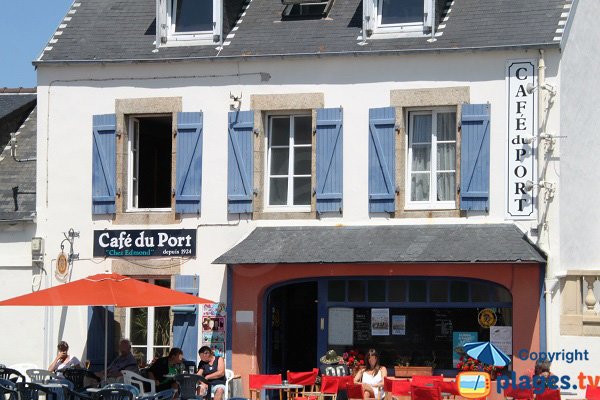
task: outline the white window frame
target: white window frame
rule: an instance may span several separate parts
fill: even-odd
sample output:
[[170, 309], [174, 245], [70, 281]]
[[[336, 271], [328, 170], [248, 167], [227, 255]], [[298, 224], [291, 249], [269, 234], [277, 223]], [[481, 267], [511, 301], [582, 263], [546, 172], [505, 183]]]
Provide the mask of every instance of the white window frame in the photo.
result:
[[127, 189], [128, 187], [127, 206], [126, 212], [167, 212], [172, 210], [172, 207], [154, 208], [140, 208], [136, 206], [139, 192], [139, 186], [137, 180], [137, 176], [135, 176], [135, 172], [139, 172], [139, 153], [138, 149], [139, 139], [139, 119], [146, 117], [172, 117], [171, 115], [155, 114], [151, 115], [137, 115], [129, 117], [128, 138], [128, 155], [127, 153], [128, 166]]
[[[293, 119], [296, 117], [310, 117], [312, 121], [312, 114], [309, 110], [308, 112], [297, 112], [293, 113], [287, 112], [274, 112], [267, 114], [265, 124], [268, 128], [267, 136], [265, 134], [265, 148], [267, 152], [265, 159], [265, 172], [264, 183], [265, 191], [264, 204], [264, 211], [269, 212], [311, 212], [311, 204], [305, 205], [293, 205], [293, 177], [310, 177], [312, 186], [312, 173], [307, 175], [293, 175], [294, 160], [293, 147], [310, 147], [312, 152], [313, 144], [298, 145], [294, 145], [294, 126]], [[288, 196], [287, 194], [288, 205], [270, 205], [270, 178], [273, 176], [270, 174], [271, 156], [271, 150], [270, 141], [272, 133], [272, 121], [273, 117], [290, 117], [290, 141], [288, 146], [290, 150], [288, 158]]]
[[162, 45], [172, 46], [183, 45], [192, 45], [215, 44], [214, 38], [215, 34], [219, 36], [219, 41], [216, 43], [222, 43], [222, 0], [213, 0], [213, 29], [205, 31], [187, 32], [176, 32], [176, 18], [175, 11], [177, 8], [177, 0], [165, 0], [161, 5], [166, 8], [166, 14], [167, 36], [167, 43]]
[[[448, 201], [437, 201], [437, 172], [453, 172], [449, 170], [438, 171], [437, 166], [437, 144], [455, 143], [455, 169], [453, 170], [455, 175], [455, 188], [457, 183], [457, 163], [459, 155], [458, 146], [458, 121], [456, 121], [455, 128], [455, 139], [452, 141], [437, 141], [437, 113], [453, 113], [457, 116], [457, 112], [456, 107], [436, 107], [434, 108], [419, 108], [407, 110], [405, 116], [408, 126], [406, 130], [405, 143], [407, 143], [406, 150], [405, 200], [405, 210], [454, 210], [457, 206], [456, 200]], [[412, 183], [412, 138], [414, 125], [413, 121], [414, 115], [431, 115], [432, 119], [431, 145], [430, 160], [430, 186], [429, 201], [411, 201]]]
[[[168, 350], [170, 348], [170, 344], [165, 346], [158, 346], [154, 345], [154, 329], [155, 311], [156, 307], [135, 307], [138, 308], [147, 308], [148, 312], [147, 317], [147, 332], [146, 345], [134, 345], [132, 342], [132, 350], [139, 349], [146, 349], [146, 356], [151, 358], [145, 361], [150, 364], [155, 353], [155, 349], [164, 348]], [[132, 326], [131, 317], [131, 308], [125, 308], [125, 327], [126, 337], [131, 338], [131, 330]], [[151, 284], [155, 284], [155, 280], [171, 280], [171, 276], [161, 276], [155, 277], [137, 277], [135, 279], [144, 280]], [[170, 322], [170, 335], [169, 342], [171, 343], [173, 339], [173, 330], [171, 314], [169, 314]]]
[[363, 17], [364, 21], [362, 29], [371, 32], [370, 38], [376, 39], [381, 38], [418, 37], [429, 35], [424, 32], [424, 28], [427, 27], [431, 28], [435, 12], [435, 0], [423, 0], [423, 7], [424, 11], [421, 22], [417, 22], [398, 24], [382, 24], [382, 16], [383, 0], [363, 0]]

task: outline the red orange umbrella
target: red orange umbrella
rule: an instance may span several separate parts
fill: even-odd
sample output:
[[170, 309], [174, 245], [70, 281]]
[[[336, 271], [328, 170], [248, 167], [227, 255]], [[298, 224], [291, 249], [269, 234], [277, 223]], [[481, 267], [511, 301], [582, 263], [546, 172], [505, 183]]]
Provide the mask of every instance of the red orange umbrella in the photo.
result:
[[[0, 301], [0, 306], [105, 306], [128, 307], [146, 307], [212, 303], [210, 300], [143, 282], [130, 277], [114, 274], [99, 274], [68, 283], [2, 301]], [[105, 331], [105, 373], [106, 373], [107, 343], [107, 332]], [[107, 326], [107, 314], [105, 311], [105, 330]]]

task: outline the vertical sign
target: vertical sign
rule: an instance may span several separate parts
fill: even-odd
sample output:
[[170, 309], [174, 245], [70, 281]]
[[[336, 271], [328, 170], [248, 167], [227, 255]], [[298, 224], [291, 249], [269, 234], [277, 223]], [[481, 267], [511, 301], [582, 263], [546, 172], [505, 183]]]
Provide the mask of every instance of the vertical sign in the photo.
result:
[[533, 138], [537, 136], [537, 90], [528, 91], [528, 84], [530, 90], [535, 87], [537, 81], [536, 60], [511, 60], [506, 63], [508, 112], [507, 164], [507, 218], [524, 220], [536, 218], [536, 209], [534, 191], [526, 191], [526, 181], [537, 182], [536, 150], [538, 142]]
[[226, 307], [224, 303], [203, 304], [202, 321], [202, 346], [209, 346], [217, 356], [225, 357], [225, 339], [226, 331], [225, 327], [226, 313]]

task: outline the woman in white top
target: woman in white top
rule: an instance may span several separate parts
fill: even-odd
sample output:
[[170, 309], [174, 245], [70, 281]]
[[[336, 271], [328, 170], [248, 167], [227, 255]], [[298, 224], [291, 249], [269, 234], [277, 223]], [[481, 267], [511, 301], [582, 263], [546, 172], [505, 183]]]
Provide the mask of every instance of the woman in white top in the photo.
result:
[[58, 375], [62, 377], [62, 371], [67, 368], [72, 367], [81, 367], [81, 363], [76, 357], [68, 355], [69, 345], [64, 341], [60, 341], [57, 346], [58, 352], [57, 356], [48, 368], [49, 371], [54, 372]]
[[367, 353], [367, 364], [366, 368], [358, 372], [353, 382], [362, 384], [363, 398], [365, 400], [372, 398], [379, 400], [383, 399], [385, 395], [384, 390], [384, 379], [387, 375], [387, 369], [380, 366], [377, 351], [374, 349], [369, 349]]

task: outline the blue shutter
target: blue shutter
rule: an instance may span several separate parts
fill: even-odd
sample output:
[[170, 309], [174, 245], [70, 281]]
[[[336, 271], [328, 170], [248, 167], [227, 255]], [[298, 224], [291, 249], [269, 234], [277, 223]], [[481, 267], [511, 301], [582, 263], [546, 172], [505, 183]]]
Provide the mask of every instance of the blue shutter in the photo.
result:
[[253, 189], [253, 145], [254, 111], [231, 111], [228, 116], [228, 211], [231, 213], [252, 213]]
[[93, 115], [93, 146], [92, 169], [92, 214], [110, 214], [115, 213], [116, 175], [116, 118], [115, 114]]
[[342, 127], [343, 113], [341, 108], [317, 109], [316, 132], [316, 209], [318, 213], [329, 212], [341, 212], [342, 206], [343, 176], [343, 131]]
[[104, 357], [105, 345], [104, 341], [105, 327], [105, 309], [108, 313], [107, 320], [108, 323], [107, 362], [108, 365], [115, 358], [114, 349], [113, 336], [114, 314], [114, 306], [105, 307], [101, 306], [88, 306], [88, 324], [86, 350], [86, 359], [90, 361], [90, 370], [99, 371], [104, 368]]
[[[173, 307], [174, 316], [173, 323], [173, 339], [174, 347], [181, 348], [184, 354], [184, 358], [189, 361], [195, 361], [198, 348], [198, 309], [199, 305], [192, 307]], [[198, 296], [198, 275], [175, 275], [175, 290], [196, 296]]]
[[486, 104], [466, 104], [462, 106], [461, 135], [461, 168], [460, 203], [460, 210], [477, 210], [484, 211], [489, 209], [489, 186], [490, 154], [490, 106]]
[[202, 178], [202, 144], [203, 116], [201, 112], [179, 112], [177, 115], [177, 145], [175, 209], [177, 213], [200, 213]]
[[395, 212], [395, 206], [395, 123], [395, 108], [391, 107], [385, 108], [377, 108], [369, 110], [369, 206], [369, 212]]

